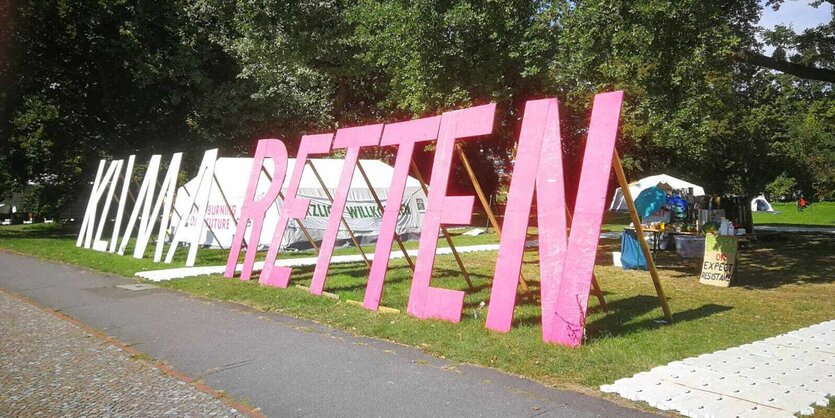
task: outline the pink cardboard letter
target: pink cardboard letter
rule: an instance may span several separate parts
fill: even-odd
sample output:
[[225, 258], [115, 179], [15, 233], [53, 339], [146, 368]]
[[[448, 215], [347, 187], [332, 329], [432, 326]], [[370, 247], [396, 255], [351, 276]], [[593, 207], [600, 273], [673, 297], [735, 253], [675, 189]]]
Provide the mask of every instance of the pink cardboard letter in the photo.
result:
[[[266, 212], [276, 199], [281, 189], [286, 174], [287, 162], [287, 152], [283, 142], [277, 139], [259, 140], [251, 170], [250, 178], [230, 251], [224, 276], [228, 278], [233, 278], [248, 223], [252, 221], [252, 228], [248, 242], [253, 247], [247, 247], [240, 280], [249, 280], [251, 275]], [[264, 196], [260, 200], [255, 200], [255, 196], [265, 158], [271, 158], [274, 165], [271, 184]]]
[[419, 249], [407, 310], [408, 314], [421, 319], [434, 318], [459, 323], [463, 306], [464, 292], [430, 287], [440, 225], [448, 223], [469, 224], [472, 212], [473, 196], [450, 197], [446, 195], [456, 139], [491, 134], [495, 110], [495, 103], [446, 113], [442, 115], [433, 166], [427, 209], [424, 215], [419, 244]]
[[348, 128], [338, 129], [333, 142], [333, 148], [343, 148], [347, 149], [340, 179], [320, 249], [310, 288], [312, 294], [321, 294], [323, 290], [336, 240], [350, 188], [351, 183], [361, 147], [378, 145], [383, 128], [383, 124], [377, 124]]
[[415, 144], [422, 141], [432, 141], [437, 137], [441, 116], [427, 118], [385, 125], [380, 146], [399, 145], [394, 167], [394, 173], [388, 193], [381, 226], [376, 244], [374, 259], [371, 269], [364, 299], [364, 307], [370, 310], [377, 310], [379, 306], [392, 245], [410, 166]]
[[291, 268], [275, 266], [275, 262], [282, 239], [290, 219], [302, 220], [306, 215], [310, 200], [297, 198], [297, 194], [308, 155], [313, 154], [327, 154], [330, 150], [333, 134], [320, 134], [318, 135], [304, 135], [301, 140], [289, 186], [283, 203], [269, 249], [267, 253], [263, 268], [259, 278], [259, 283], [265, 285], [284, 288], [288, 285], [291, 272]]
[[587, 306], [605, 202], [608, 183], [617, 133], [623, 96], [623, 91], [595, 95], [588, 136], [579, 185], [579, 190], [583, 194], [577, 200], [562, 273], [552, 333], [555, 342], [572, 347], [580, 346], [583, 338]]
[[525, 242], [534, 188], [537, 192], [538, 223], [540, 257], [543, 337], [545, 341], [553, 341], [552, 330], [567, 237], [561, 139], [559, 129], [558, 101], [554, 98], [527, 102], [523, 119], [503, 227], [487, 318], [486, 328], [504, 333], [510, 330]]

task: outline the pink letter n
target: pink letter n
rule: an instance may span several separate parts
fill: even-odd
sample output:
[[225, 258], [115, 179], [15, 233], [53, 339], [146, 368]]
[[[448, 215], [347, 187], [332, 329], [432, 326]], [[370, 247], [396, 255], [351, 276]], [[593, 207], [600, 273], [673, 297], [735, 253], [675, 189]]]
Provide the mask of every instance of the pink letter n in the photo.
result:
[[579, 190], [570, 237], [566, 238], [565, 197], [559, 128], [558, 104], [555, 99], [527, 102], [508, 201], [487, 320], [487, 328], [501, 332], [510, 330], [529, 212], [535, 184], [538, 210], [543, 337], [545, 341], [575, 347], [580, 345], [583, 338], [586, 312], [604, 207], [623, 94], [619, 91], [595, 96], [589, 132], [579, 185]]

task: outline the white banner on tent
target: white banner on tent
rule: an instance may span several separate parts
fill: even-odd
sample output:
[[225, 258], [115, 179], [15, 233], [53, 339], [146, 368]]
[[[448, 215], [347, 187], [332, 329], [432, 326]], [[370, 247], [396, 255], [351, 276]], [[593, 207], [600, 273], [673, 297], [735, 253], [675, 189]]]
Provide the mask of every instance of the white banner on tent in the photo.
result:
[[[228, 248], [231, 244], [246, 188], [240, 186], [247, 183], [253, 158], [218, 158], [215, 168], [215, 175], [219, 183], [211, 189], [205, 211], [205, 222], [212, 230], [213, 234], [198, 223], [198, 209], [189, 204], [189, 196], [197, 191], [198, 181], [194, 178], [178, 190], [175, 207], [180, 215], [189, 214], [185, 229], [201, 229], [200, 245]], [[362, 243], [376, 240], [382, 220], [382, 214], [362, 176], [357, 172], [352, 181], [344, 216], [354, 233]], [[298, 196], [311, 201], [306, 218], [302, 222], [316, 242], [322, 239], [331, 207], [331, 203], [312, 171], [306, 167], [299, 187]], [[397, 227], [397, 234], [419, 233], [426, 198], [417, 179], [408, 177]], [[385, 206], [393, 168], [377, 160], [360, 160], [377, 194]], [[339, 182], [343, 161], [334, 159], [312, 159], [328, 188], [333, 193]], [[310, 245], [303, 232], [296, 223], [291, 222], [282, 241], [282, 248], [295, 247], [306, 248]], [[277, 199], [267, 214], [259, 245], [268, 246], [280, 211], [281, 199]], [[256, 198], [262, 196], [269, 187], [270, 180], [262, 173], [256, 192]], [[289, 159], [287, 171], [292, 172], [296, 159]], [[264, 161], [266, 170], [272, 170], [272, 163], [269, 159]], [[338, 239], [348, 239], [348, 233], [341, 230]], [[290, 179], [288, 175], [282, 188], [283, 192], [288, 188]]]

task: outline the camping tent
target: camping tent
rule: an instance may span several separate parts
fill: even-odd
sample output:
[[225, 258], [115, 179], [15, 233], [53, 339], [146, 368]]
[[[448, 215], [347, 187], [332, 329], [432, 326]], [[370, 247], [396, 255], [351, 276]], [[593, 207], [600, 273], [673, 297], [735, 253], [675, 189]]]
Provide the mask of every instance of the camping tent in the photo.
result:
[[[205, 220], [212, 229], [204, 228], [199, 242], [206, 246], [228, 248], [231, 244], [250, 175], [253, 158], [219, 158], [216, 162], [215, 171], [220, 187], [214, 182], [211, 190]], [[361, 173], [355, 169], [344, 214], [345, 218], [358, 240], [362, 243], [375, 241], [382, 222], [382, 215]], [[299, 187], [298, 196], [311, 202], [303, 224], [316, 242], [320, 241], [324, 235], [331, 203], [310, 167], [305, 167]], [[396, 229], [397, 233], [407, 239], [416, 237], [419, 232], [427, 198], [416, 178], [408, 177]], [[380, 200], [385, 205], [393, 171], [392, 167], [378, 160], [359, 160]], [[310, 159], [333, 197], [340, 179], [344, 161], [340, 159]], [[196, 192], [198, 179], [192, 179], [177, 190], [172, 226], [176, 228], [180, 214], [187, 213], [188, 196]], [[309, 248], [310, 244], [299, 226], [294, 222], [290, 222], [282, 242], [281, 248]], [[270, 244], [283, 199], [279, 198], [270, 208], [265, 219], [260, 242], [262, 247]], [[264, 195], [271, 183], [262, 169], [256, 193], [256, 199]], [[296, 161], [290, 158], [281, 194], [286, 193]], [[341, 226], [336, 245], [346, 245], [349, 241], [349, 235]], [[264, 164], [267, 173], [272, 173], [272, 161], [268, 159]], [[194, 216], [198, 213], [193, 207], [190, 216]], [[190, 223], [185, 228], [194, 228], [194, 224]]]
[[[703, 187], [697, 185], [665, 174], [650, 176], [629, 184], [629, 190], [633, 199], [634, 199], [644, 190], [657, 185], [664, 183], [668, 184], [674, 190], [686, 189], [693, 188], [693, 196], [699, 196], [706, 195]], [[613, 197], [609, 210], [614, 211], [627, 211], [628, 209], [622, 193], [621, 188], [617, 188]]]
[[751, 212], [774, 212], [772, 205], [768, 202], [763, 194], [761, 194], [753, 199], [751, 202]]

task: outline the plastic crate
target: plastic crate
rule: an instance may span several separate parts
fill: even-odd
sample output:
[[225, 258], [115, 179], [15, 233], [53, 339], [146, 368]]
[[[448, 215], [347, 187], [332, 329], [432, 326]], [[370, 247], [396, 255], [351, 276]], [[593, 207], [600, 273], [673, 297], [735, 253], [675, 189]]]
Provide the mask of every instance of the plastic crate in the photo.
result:
[[705, 236], [680, 235], [675, 236], [676, 251], [681, 257], [690, 258], [700, 258], [704, 256], [705, 244]]

